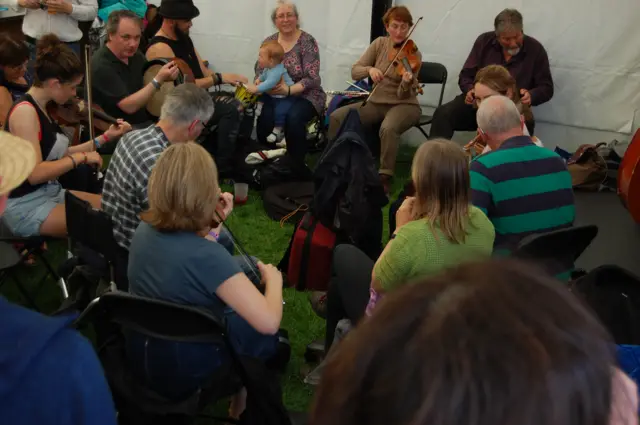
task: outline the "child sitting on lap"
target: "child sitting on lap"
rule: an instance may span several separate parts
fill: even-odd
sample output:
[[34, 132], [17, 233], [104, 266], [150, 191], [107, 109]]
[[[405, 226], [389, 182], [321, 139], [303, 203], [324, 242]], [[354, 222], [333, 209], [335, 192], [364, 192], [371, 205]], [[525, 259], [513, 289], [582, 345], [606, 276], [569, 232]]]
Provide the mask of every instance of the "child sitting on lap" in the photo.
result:
[[[275, 40], [272, 40], [264, 42], [260, 48], [258, 62], [259, 66], [264, 68], [262, 74], [256, 79], [255, 84], [246, 84], [247, 91], [253, 94], [259, 93], [264, 95], [282, 81], [289, 87], [294, 84], [282, 62], [285, 53], [283, 47]], [[282, 96], [270, 95], [274, 98], [275, 104], [275, 125], [271, 134], [267, 137], [267, 141], [271, 143], [282, 142], [278, 145], [284, 145], [283, 134], [283, 128], [286, 116], [292, 103], [290, 98], [286, 96]]]

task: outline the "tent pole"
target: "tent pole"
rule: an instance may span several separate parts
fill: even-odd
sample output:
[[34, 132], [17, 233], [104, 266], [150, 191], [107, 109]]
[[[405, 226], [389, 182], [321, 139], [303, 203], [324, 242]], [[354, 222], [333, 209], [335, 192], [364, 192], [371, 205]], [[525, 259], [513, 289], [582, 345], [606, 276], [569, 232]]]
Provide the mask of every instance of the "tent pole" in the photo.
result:
[[392, 5], [392, 0], [372, 0], [371, 30], [370, 41], [374, 41], [378, 37], [386, 35], [386, 31], [382, 22], [382, 18], [384, 14]]

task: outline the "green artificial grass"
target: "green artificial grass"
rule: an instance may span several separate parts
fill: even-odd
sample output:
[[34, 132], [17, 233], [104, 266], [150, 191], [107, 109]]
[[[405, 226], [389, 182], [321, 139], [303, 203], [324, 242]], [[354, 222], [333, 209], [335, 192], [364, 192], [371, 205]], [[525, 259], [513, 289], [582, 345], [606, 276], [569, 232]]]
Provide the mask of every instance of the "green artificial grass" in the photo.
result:
[[[283, 291], [285, 301], [282, 328], [288, 330], [292, 346], [292, 356], [287, 372], [282, 379], [285, 406], [290, 410], [302, 411], [308, 410], [313, 396], [313, 387], [304, 384], [300, 369], [303, 364], [306, 345], [313, 341], [324, 337], [324, 321], [314, 314], [311, 309], [307, 294], [287, 288]], [[228, 226], [248, 253], [266, 263], [277, 265], [285, 252], [293, 232], [293, 225], [287, 222], [282, 228], [278, 222], [273, 221], [265, 213], [259, 192], [251, 191], [247, 204], [235, 208], [228, 221]], [[46, 313], [51, 313], [59, 307], [61, 300], [60, 290], [52, 279], [48, 279], [36, 296], [36, 302], [41, 310]], [[393, 201], [409, 176], [410, 160], [413, 156], [414, 148], [402, 147], [399, 154], [396, 175], [391, 193]], [[22, 267], [19, 271], [18, 275], [28, 289], [33, 291], [45, 268], [40, 264], [30, 267]], [[55, 267], [66, 259], [66, 242], [52, 242], [48, 248], [47, 257]], [[1, 289], [3, 295], [13, 302], [26, 305], [13, 283], [9, 280]], [[384, 210], [383, 241], [388, 239], [388, 205]], [[223, 190], [232, 191], [232, 187], [223, 184]], [[318, 158], [314, 156], [312, 163]]]

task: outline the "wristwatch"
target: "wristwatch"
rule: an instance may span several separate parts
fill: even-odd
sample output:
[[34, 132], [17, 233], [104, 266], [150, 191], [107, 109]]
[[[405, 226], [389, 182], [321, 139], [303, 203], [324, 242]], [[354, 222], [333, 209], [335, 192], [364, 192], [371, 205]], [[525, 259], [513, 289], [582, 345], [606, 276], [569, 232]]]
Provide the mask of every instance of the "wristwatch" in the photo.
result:
[[151, 82], [155, 89], [158, 90], [160, 89], [161, 85], [159, 81], [155, 78], [151, 81]]

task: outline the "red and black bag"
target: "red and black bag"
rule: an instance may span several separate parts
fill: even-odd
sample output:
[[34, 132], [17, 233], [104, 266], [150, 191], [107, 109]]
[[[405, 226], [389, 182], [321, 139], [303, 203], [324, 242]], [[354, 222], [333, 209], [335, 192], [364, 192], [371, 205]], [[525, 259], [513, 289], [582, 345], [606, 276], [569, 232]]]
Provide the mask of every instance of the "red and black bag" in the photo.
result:
[[297, 226], [292, 239], [288, 258], [287, 275], [290, 286], [294, 286], [299, 291], [327, 291], [329, 284], [333, 251], [336, 244], [336, 235], [334, 231], [326, 227], [316, 218], [311, 213], [307, 212]]

